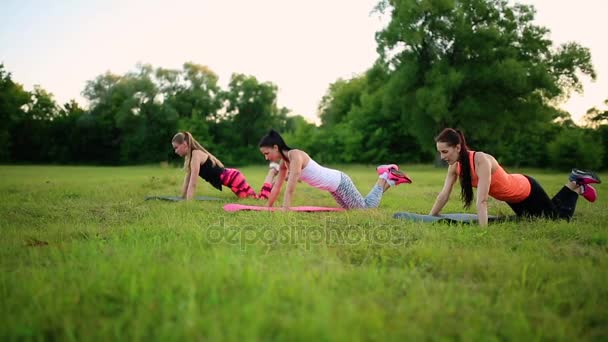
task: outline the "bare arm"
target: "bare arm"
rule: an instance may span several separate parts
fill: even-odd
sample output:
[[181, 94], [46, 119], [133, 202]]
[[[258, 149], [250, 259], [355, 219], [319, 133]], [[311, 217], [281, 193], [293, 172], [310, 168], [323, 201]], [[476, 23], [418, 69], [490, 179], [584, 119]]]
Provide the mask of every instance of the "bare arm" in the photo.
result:
[[268, 199], [267, 206], [271, 208], [278, 197], [287, 174], [287, 169], [285, 165], [285, 163], [281, 163], [281, 164], [277, 178], [273, 186]]
[[192, 199], [195, 193], [199, 175], [200, 167], [201, 163], [205, 162], [209, 156], [201, 151], [193, 150], [192, 153], [190, 164], [189, 179], [185, 198], [188, 200]]
[[441, 211], [445, 205], [448, 201], [452, 190], [454, 185], [457, 180], [458, 176], [457, 171], [457, 164], [449, 165], [444, 184], [444, 185], [441, 191], [438, 195], [434, 204], [430, 212], [430, 215], [436, 216], [440, 214]]
[[184, 198], [186, 198], [187, 192], [190, 176], [190, 171], [189, 168], [186, 172], [183, 183], [182, 189], [182, 193], [181, 197]]
[[491, 169], [492, 165], [490, 159], [483, 154], [477, 153], [475, 156], [475, 163], [476, 171], [478, 176], [477, 195], [476, 203], [477, 209], [478, 221], [480, 226], [486, 226], [488, 222], [488, 209], [487, 204], [489, 193], [489, 189], [491, 181]]
[[291, 207], [291, 201], [297, 185], [297, 181], [299, 180], [301, 174], [302, 166], [304, 160], [304, 156], [302, 152], [297, 150], [293, 150], [288, 153], [290, 159], [289, 168], [289, 178], [286, 189], [283, 202], [283, 207], [287, 208]]

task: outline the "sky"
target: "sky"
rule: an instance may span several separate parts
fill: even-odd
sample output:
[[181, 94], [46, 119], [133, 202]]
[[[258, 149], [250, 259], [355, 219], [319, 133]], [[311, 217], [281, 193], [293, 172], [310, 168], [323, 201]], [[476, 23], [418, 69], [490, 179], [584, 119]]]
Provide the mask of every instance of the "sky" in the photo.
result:
[[[37, 84], [54, 95], [56, 101], [61, 104], [73, 99], [86, 106], [86, 101], [81, 95], [87, 82], [108, 71], [120, 75], [135, 69], [138, 63], [150, 64], [154, 67], [181, 69], [185, 61], [206, 65], [219, 76], [220, 83], [225, 89], [233, 72], [255, 76], [260, 82], [271, 82], [278, 86], [277, 103], [317, 123], [317, 106], [330, 84], [340, 78], [350, 78], [362, 73], [372, 66], [377, 57], [375, 35], [387, 22], [371, 12], [379, 0], [200, 0], [196, 1], [176, 0], [170, 1], [148, 0], [37, 0], [3, 0], [0, 16], [0, 61], [12, 75], [12, 79], [30, 91]], [[556, 46], [569, 41], [575, 41], [590, 49], [598, 77], [596, 83], [583, 78], [584, 94], [574, 96], [560, 107], [571, 113], [577, 123], [589, 107], [602, 107], [608, 96], [608, 48], [600, 28], [608, 8], [608, 3], [601, 0], [578, 0], [576, 7], [570, 0], [527, 0], [518, 2], [534, 5], [537, 10], [536, 23], [551, 30], [550, 37]]]

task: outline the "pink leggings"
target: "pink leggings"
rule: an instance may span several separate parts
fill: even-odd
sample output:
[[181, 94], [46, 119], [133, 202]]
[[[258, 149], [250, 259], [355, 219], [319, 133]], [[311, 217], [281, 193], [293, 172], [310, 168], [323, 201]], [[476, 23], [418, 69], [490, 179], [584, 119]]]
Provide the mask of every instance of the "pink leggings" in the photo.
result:
[[257, 195], [250, 185], [247, 182], [243, 174], [239, 170], [235, 169], [226, 168], [222, 174], [220, 175], [220, 179], [223, 185], [230, 188], [239, 198], [243, 198], [268, 199], [270, 192], [272, 188], [272, 184], [264, 183], [262, 187], [259, 195]]

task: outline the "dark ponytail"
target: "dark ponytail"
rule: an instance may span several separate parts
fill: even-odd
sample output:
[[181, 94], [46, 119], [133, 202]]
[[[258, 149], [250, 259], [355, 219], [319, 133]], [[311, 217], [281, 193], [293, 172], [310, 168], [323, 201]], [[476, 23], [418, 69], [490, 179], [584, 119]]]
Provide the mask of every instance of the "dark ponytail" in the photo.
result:
[[284, 153], [284, 151], [289, 151], [293, 149], [287, 145], [279, 133], [272, 128], [265, 136], [263, 136], [259, 143], [259, 147], [268, 147], [273, 148], [276, 144], [282, 157], [287, 163], [289, 160]]
[[473, 200], [473, 191], [471, 173], [471, 165], [469, 161], [469, 150], [464, 135], [460, 131], [450, 128], [446, 128], [435, 138], [435, 142], [440, 142], [448, 144], [448, 146], [453, 147], [460, 144], [461, 148], [459, 154], [460, 171], [459, 178], [461, 189], [461, 198], [464, 203], [464, 208], [469, 208]]

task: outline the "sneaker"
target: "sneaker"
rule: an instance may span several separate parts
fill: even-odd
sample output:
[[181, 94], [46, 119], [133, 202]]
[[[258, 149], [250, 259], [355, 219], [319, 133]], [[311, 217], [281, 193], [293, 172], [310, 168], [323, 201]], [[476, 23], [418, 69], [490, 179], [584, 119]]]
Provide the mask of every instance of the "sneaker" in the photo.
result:
[[280, 164], [275, 162], [271, 162], [269, 165], [269, 169], [273, 169], [278, 173], [280, 169]]
[[396, 186], [397, 185], [403, 183], [412, 183], [412, 180], [402, 171], [395, 169], [390, 169], [388, 172], [388, 178], [390, 181], [394, 181]]
[[569, 180], [574, 182], [579, 185], [583, 185], [595, 183], [601, 183], [601, 181], [598, 176], [594, 173], [590, 171], [581, 170], [577, 169], [572, 169], [571, 173], [569, 177]]
[[386, 165], [381, 165], [377, 167], [377, 173], [378, 175], [382, 175], [383, 173], [387, 172], [392, 169], [399, 170], [399, 168], [397, 165], [393, 164], [388, 164]]
[[582, 185], [581, 188], [581, 194], [587, 201], [591, 202], [595, 202], [597, 198], [597, 192], [595, 188], [594, 188], [590, 185]]

